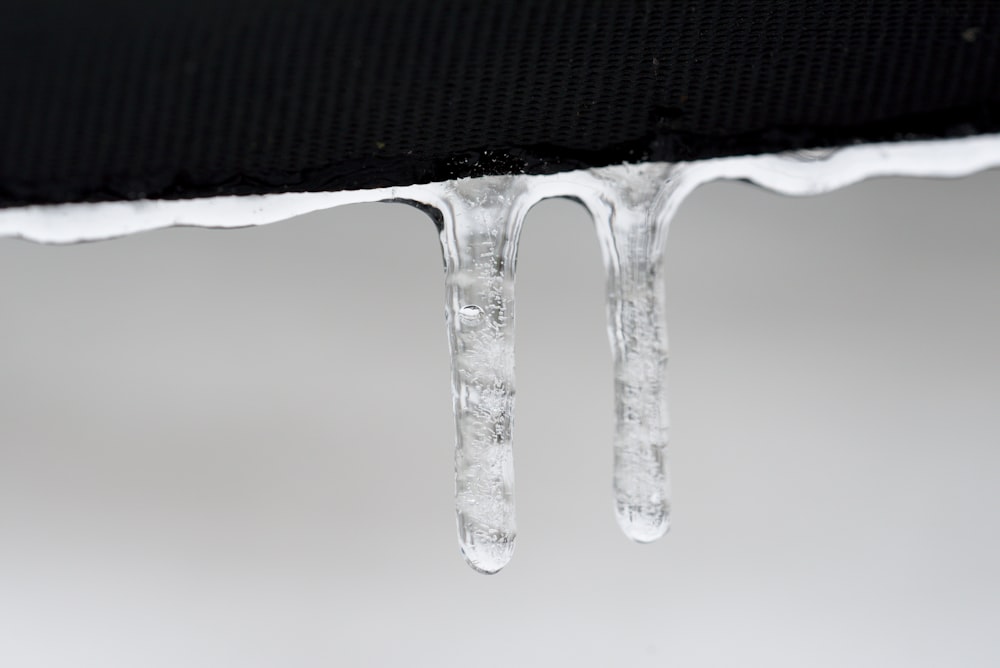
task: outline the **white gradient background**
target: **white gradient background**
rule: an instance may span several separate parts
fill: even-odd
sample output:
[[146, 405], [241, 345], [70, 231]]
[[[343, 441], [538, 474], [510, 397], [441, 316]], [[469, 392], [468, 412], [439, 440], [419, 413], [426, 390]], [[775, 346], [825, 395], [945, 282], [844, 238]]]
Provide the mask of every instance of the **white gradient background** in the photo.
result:
[[582, 208], [566, 201], [539, 204], [526, 221], [519, 260], [516, 451], [519, 544], [512, 564], [494, 578], [477, 575], [463, 564], [454, 539], [451, 396], [443, 308], [443, 269], [435, 230], [425, 215], [399, 205], [357, 205], [251, 230], [170, 229], [107, 242], [56, 248], [0, 239], [0, 666], [11, 668], [438, 666], [907, 667], [1000, 665], [1000, 171], [955, 181], [882, 179], [816, 198], [791, 200], [737, 182], [705, 185], [682, 208], [669, 237], [668, 266], [672, 360], [674, 527], [652, 547], [628, 543], [614, 523], [610, 492], [612, 386], [603, 301], [604, 282], [596, 236]]

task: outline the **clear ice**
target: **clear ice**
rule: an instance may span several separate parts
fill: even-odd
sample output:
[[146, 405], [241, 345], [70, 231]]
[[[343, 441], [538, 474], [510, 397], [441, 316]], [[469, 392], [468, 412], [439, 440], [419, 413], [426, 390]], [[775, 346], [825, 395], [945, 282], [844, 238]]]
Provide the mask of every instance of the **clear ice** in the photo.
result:
[[661, 257], [670, 208], [662, 205], [671, 191], [670, 170], [664, 165], [632, 166], [609, 174], [593, 171], [572, 181], [547, 187], [534, 177], [512, 176], [460, 181], [450, 184], [437, 203], [446, 272], [446, 312], [452, 357], [456, 439], [456, 508], [460, 546], [468, 563], [479, 572], [496, 573], [511, 560], [516, 534], [512, 437], [514, 398], [514, 287], [518, 236], [526, 210], [535, 202], [550, 196], [576, 197], [595, 214], [607, 271], [609, 332], [614, 357], [616, 412], [613, 485], [616, 516], [627, 537], [646, 543], [661, 537], [668, 529], [670, 501], [666, 456], [669, 428], [665, 382], [667, 349]]
[[669, 172], [661, 166], [640, 165], [608, 178], [602, 195], [611, 213], [596, 220], [606, 266], [608, 327], [614, 365], [615, 413], [613, 489], [616, 517], [626, 536], [644, 544], [660, 538], [669, 529], [670, 483], [667, 461], [669, 422], [666, 382], [668, 351], [665, 311], [665, 286], [661, 269], [664, 244], [670, 215], [666, 200], [671, 194]]
[[593, 215], [601, 243], [607, 277], [608, 328], [614, 362], [615, 410], [613, 494], [616, 517], [627, 536], [641, 543], [660, 538], [669, 528], [670, 489], [667, 459], [669, 424], [666, 387], [668, 358], [662, 259], [669, 222], [682, 200], [700, 184], [717, 179], [743, 179], [789, 196], [818, 194], [881, 175], [958, 177], [1000, 165], [1000, 134], [945, 140], [862, 145], [839, 149], [713, 159], [690, 163], [619, 165], [553, 175], [485, 177], [431, 184], [350, 192], [308, 193], [166, 201], [117, 202], [13, 208], [0, 211], [0, 235], [48, 243], [66, 243], [102, 239], [173, 225], [236, 227], [265, 224], [320, 209], [363, 201], [404, 201], [428, 210], [438, 222], [446, 269], [446, 314], [451, 351], [456, 434], [455, 465], [457, 519], [460, 547], [470, 566], [483, 573], [496, 573], [511, 560], [516, 534], [512, 449], [514, 393], [514, 284], [518, 237], [525, 212], [542, 198], [567, 197], [580, 201]]
[[514, 281], [517, 247], [523, 212], [519, 209], [516, 177], [495, 177], [454, 183], [442, 206], [440, 232], [446, 270], [446, 318], [452, 358], [453, 399], [456, 424], [455, 470], [456, 478], [456, 509], [460, 547], [468, 564], [481, 573], [493, 574], [505, 566], [512, 557], [516, 536], [512, 434], [514, 398]]

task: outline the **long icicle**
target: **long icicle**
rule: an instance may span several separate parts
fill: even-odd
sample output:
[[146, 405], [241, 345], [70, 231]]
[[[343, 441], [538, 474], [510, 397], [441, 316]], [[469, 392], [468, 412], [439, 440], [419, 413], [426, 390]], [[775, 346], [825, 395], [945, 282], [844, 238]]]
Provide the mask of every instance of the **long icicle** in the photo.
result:
[[446, 314], [452, 358], [454, 407], [456, 420], [456, 507], [459, 542], [466, 561], [477, 571], [494, 574], [508, 563], [513, 552], [516, 533], [512, 449], [512, 430], [514, 399], [514, 281], [517, 245], [524, 212], [518, 208], [518, 177], [497, 177], [456, 182], [445, 199], [441, 235], [446, 271]]
[[614, 363], [616, 422], [614, 440], [614, 468], [613, 483], [616, 518], [626, 535], [637, 542], [651, 542], [661, 537], [669, 528], [670, 502], [670, 482], [667, 460], [669, 421], [666, 379], [668, 358], [668, 347], [665, 314], [665, 287], [661, 268], [664, 243], [672, 207], [664, 203], [673, 190], [670, 172], [662, 168], [637, 166], [619, 175], [605, 177], [604, 202], [611, 210], [605, 221], [598, 220], [599, 235], [602, 239], [607, 275], [609, 333]]

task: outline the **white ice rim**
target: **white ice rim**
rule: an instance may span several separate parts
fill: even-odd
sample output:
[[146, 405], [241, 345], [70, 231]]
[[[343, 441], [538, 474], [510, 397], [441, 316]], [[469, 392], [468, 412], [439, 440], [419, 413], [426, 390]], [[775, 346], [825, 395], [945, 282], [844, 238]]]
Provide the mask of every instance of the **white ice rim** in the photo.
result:
[[[28, 206], [0, 209], [0, 238], [9, 237], [47, 244], [68, 244], [111, 239], [147, 231], [179, 226], [224, 229], [266, 225], [317, 211], [351, 204], [407, 200], [441, 210], [447, 207], [444, 193], [459, 182], [525, 180], [538, 199], [528, 205], [553, 197], [571, 197], [585, 201], [589, 184], [614, 176], [616, 171], [636, 170], [636, 165], [624, 164], [546, 175], [514, 175], [365, 190], [212, 197], [172, 200], [144, 200]], [[670, 208], [678, 206], [686, 195], [702, 184], [718, 180], [743, 180], [784, 195], [803, 196], [829, 192], [869, 178], [895, 176], [939, 178], [957, 178], [1000, 166], [1000, 133], [962, 138], [863, 144], [831, 149], [720, 158], [658, 165], [668, 171]]]

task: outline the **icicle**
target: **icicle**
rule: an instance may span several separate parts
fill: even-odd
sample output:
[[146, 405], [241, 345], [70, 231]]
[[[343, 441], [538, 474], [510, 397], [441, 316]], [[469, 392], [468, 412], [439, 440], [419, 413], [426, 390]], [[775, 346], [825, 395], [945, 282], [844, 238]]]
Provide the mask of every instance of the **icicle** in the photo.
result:
[[478, 571], [494, 574], [511, 559], [516, 532], [513, 490], [512, 433], [514, 390], [513, 328], [514, 324], [514, 275], [518, 237], [527, 205], [548, 196], [578, 196], [591, 210], [597, 219], [608, 276], [609, 331], [615, 364], [616, 427], [614, 449], [614, 491], [617, 519], [628, 536], [644, 543], [660, 538], [668, 529], [670, 501], [666, 454], [669, 428], [666, 393], [667, 347], [661, 262], [666, 225], [681, 196], [669, 165], [608, 167], [547, 184], [542, 177], [503, 177], [454, 182], [441, 192], [435, 205], [441, 212], [441, 239], [445, 257], [448, 325], [453, 361], [453, 390], [456, 420], [456, 507], [460, 545], [467, 561]]
[[650, 542], [662, 536], [669, 528], [670, 486], [667, 458], [669, 427], [666, 379], [668, 352], [665, 316], [665, 289], [661, 268], [664, 242], [672, 206], [664, 206], [670, 191], [670, 172], [663, 166], [626, 167], [604, 174], [603, 198], [611, 213], [603, 220], [598, 220], [598, 230], [602, 241], [607, 274], [609, 333], [614, 362], [616, 423], [615, 427], [613, 488], [617, 520], [627, 536], [639, 542]]
[[517, 206], [518, 177], [498, 177], [455, 182], [443, 198], [441, 238], [446, 268], [446, 314], [452, 356], [454, 405], [457, 430], [455, 458], [456, 480], [456, 506], [459, 540], [465, 560], [475, 569], [484, 573], [496, 573], [510, 561], [516, 535], [512, 449], [512, 430], [514, 395], [514, 282], [517, 244], [524, 211]]
[[782, 194], [807, 195], [825, 192], [877, 175], [957, 177], [1000, 165], [1000, 134], [957, 139], [879, 144], [774, 155], [737, 156], [689, 163], [618, 165], [550, 175], [492, 177], [349, 192], [303, 193], [176, 200], [74, 204], [12, 208], [0, 211], [0, 237], [16, 237], [46, 243], [67, 243], [103, 239], [175, 225], [230, 227], [264, 224], [351, 202], [404, 201], [433, 212], [439, 220], [446, 268], [447, 318], [453, 361], [453, 389], [456, 420], [456, 506], [460, 544], [467, 562], [482, 573], [496, 573], [511, 560], [516, 532], [513, 489], [512, 432], [514, 394], [514, 278], [518, 237], [527, 207], [547, 197], [569, 197], [582, 201], [596, 219], [607, 272], [609, 332], [614, 358], [616, 422], [614, 444], [614, 495], [617, 519], [627, 535], [642, 543], [660, 538], [669, 528], [670, 490], [667, 460], [669, 429], [666, 378], [668, 355], [661, 262], [668, 225], [681, 200], [700, 184], [719, 179], [743, 179]]

